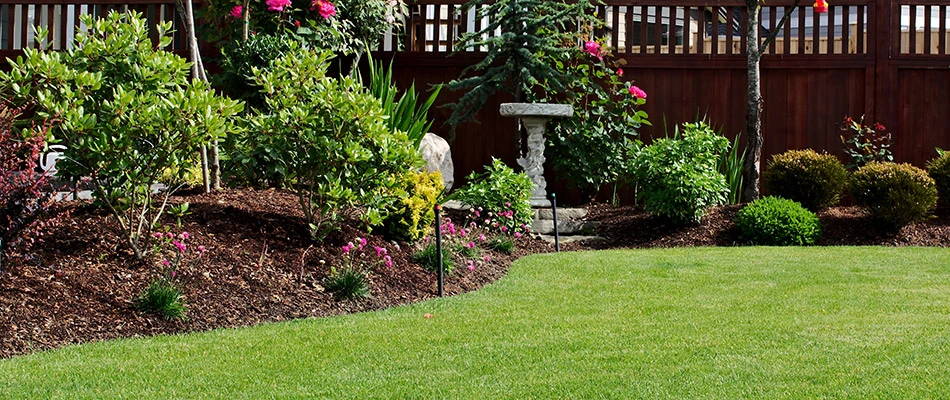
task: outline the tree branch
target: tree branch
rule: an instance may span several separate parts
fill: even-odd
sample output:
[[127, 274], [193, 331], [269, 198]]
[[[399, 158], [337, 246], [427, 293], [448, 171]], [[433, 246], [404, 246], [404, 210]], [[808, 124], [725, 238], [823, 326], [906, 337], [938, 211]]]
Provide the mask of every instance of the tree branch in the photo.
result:
[[766, 48], [775, 40], [778, 33], [788, 22], [789, 18], [798, 6], [801, 0], [796, 0], [786, 14], [785, 12], [782, 18], [779, 22], [776, 27], [772, 27], [772, 30], [768, 37], [760, 45], [757, 50], [759, 54], [763, 54]]

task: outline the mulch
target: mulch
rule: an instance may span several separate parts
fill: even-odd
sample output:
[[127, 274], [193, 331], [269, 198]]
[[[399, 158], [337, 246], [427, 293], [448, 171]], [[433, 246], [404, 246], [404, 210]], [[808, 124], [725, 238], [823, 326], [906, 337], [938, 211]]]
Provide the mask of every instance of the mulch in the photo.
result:
[[[0, 359], [68, 345], [119, 338], [171, 334], [369, 311], [431, 299], [437, 296], [437, 276], [412, 261], [413, 244], [388, 242], [382, 236], [366, 233], [348, 224], [319, 243], [310, 240], [296, 196], [277, 190], [230, 189], [208, 194], [189, 194], [172, 197], [171, 203], [189, 202], [191, 214], [183, 218], [179, 229], [172, 218], [162, 221], [175, 232], [188, 231], [190, 250], [204, 245], [208, 250], [199, 257], [191, 256], [175, 272], [183, 287], [188, 309], [186, 320], [169, 321], [133, 310], [133, 300], [162, 270], [160, 263], [137, 261], [122, 243], [111, 216], [83, 201], [62, 203], [57, 208], [70, 214], [53, 223], [45, 237], [27, 248], [5, 254], [0, 272]], [[587, 219], [601, 221], [598, 233], [605, 241], [562, 246], [562, 250], [691, 246], [732, 246], [741, 244], [732, 219], [740, 206], [715, 207], [697, 226], [679, 227], [634, 207], [593, 204]], [[934, 218], [888, 234], [873, 226], [856, 207], [837, 207], [819, 213], [824, 228], [820, 245], [950, 246], [950, 213], [939, 209]], [[372, 298], [357, 300], [339, 300], [322, 286], [331, 266], [343, 263], [341, 247], [358, 236], [368, 239], [368, 246], [386, 247], [393, 258], [393, 267], [377, 266], [371, 274]], [[518, 239], [515, 253], [488, 252], [491, 261], [481, 261], [474, 270], [459, 267], [445, 280], [445, 293], [449, 296], [476, 290], [503, 277], [514, 260], [529, 254], [554, 251], [551, 245], [539, 239], [526, 236]], [[449, 212], [449, 216], [461, 221], [464, 216]]]

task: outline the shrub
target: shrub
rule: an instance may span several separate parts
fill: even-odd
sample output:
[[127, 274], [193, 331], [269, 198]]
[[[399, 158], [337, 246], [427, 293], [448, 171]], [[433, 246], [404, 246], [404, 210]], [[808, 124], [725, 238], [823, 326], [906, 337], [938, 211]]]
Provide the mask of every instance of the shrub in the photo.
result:
[[370, 282], [364, 272], [354, 268], [343, 267], [339, 269], [331, 268], [331, 273], [327, 278], [325, 283], [327, 290], [334, 294], [337, 298], [346, 299], [366, 298], [370, 297]]
[[[742, 192], [744, 188], [744, 182], [743, 173], [746, 154], [748, 149], [744, 147], [740, 153], [739, 149], [740, 135], [737, 135], [733, 141], [729, 151], [723, 153], [719, 160], [717, 170], [724, 175], [729, 192], [727, 199], [727, 204], [740, 204]], [[717, 135], [722, 133], [717, 131]]]
[[168, 277], [163, 276], [153, 280], [145, 290], [139, 296], [134, 299], [134, 305], [137, 310], [147, 313], [154, 313], [167, 320], [181, 319], [184, 318], [187, 308], [182, 298], [181, 289]]
[[379, 101], [369, 94], [352, 78], [333, 79], [326, 76], [330, 54], [304, 49], [295, 49], [273, 63], [270, 71], [255, 71], [255, 82], [265, 88], [267, 108], [249, 115], [247, 136], [266, 137], [263, 141], [271, 145], [273, 158], [285, 168], [286, 178], [295, 181], [294, 190], [298, 196], [314, 240], [321, 240], [328, 232], [338, 229], [342, 219], [359, 216], [366, 225], [378, 225], [382, 222], [381, 209], [391, 203], [402, 176], [422, 162], [419, 154], [403, 132], [394, 132], [387, 128]]
[[870, 162], [856, 171], [852, 176], [850, 189], [855, 201], [859, 205], [875, 220], [892, 229], [898, 229], [911, 223], [922, 220], [929, 215], [936, 204], [937, 190], [933, 179], [924, 171], [909, 164], [900, 164], [880, 162]]
[[801, 245], [809, 245], [814, 244], [820, 235], [819, 219], [814, 213], [804, 208], [797, 202], [787, 199], [769, 196], [755, 201], [740, 209], [734, 221], [741, 233], [741, 238], [753, 244], [778, 246]]
[[505, 231], [511, 233], [520, 230], [522, 226], [529, 226], [533, 220], [533, 212], [530, 202], [532, 183], [525, 173], [516, 173], [499, 159], [493, 159], [492, 164], [486, 167], [486, 171], [480, 174], [472, 173], [467, 177], [469, 183], [455, 192], [454, 197], [464, 204], [494, 216], [504, 213], [507, 217], [498, 218], [494, 220], [501, 226], [505, 226]]
[[636, 151], [630, 168], [640, 188], [640, 194], [644, 201], [646, 209], [656, 215], [668, 218], [677, 223], [698, 223], [705, 214], [708, 207], [723, 204], [729, 191], [724, 177], [717, 169], [718, 161], [722, 153], [728, 149], [729, 143], [726, 138], [716, 134], [706, 122], [684, 124], [682, 133], [677, 132], [674, 137], [657, 139], [654, 143]]
[[272, 61], [282, 57], [294, 48], [299, 47], [298, 42], [282, 35], [257, 34], [249, 36], [247, 40], [236, 41], [221, 49], [220, 73], [215, 77], [215, 84], [232, 98], [244, 100], [249, 108], [259, 108], [265, 106], [265, 95], [261, 92], [262, 87], [253, 80], [254, 69], [263, 70], [269, 70]]
[[828, 154], [817, 154], [813, 149], [791, 150], [773, 157], [764, 174], [767, 187], [771, 194], [777, 196], [796, 201], [809, 210], [816, 211], [837, 204], [845, 188], [848, 176], [845, 167], [835, 156]]
[[52, 203], [55, 191], [46, 173], [36, 173], [37, 164], [44, 146], [44, 135], [22, 138], [17, 138], [12, 130], [15, 118], [19, 110], [0, 103], [0, 260], [5, 250], [16, 248], [23, 240], [29, 240], [26, 234], [37, 221], [46, 214]]
[[408, 139], [412, 142], [414, 147], [418, 148], [425, 134], [429, 132], [433, 122], [428, 117], [428, 111], [434, 103], [442, 89], [442, 84], [435, 86], [427, 99], [423, 103], [418, 103], [421, 99], [415, 89], [414, 83], [396, 99], [398, 90], [393, 81], [392, 61], [386, 70], [381, 63], [376, 63], [371, 58], [369, 64], [369, 92], [375, 97], [381, 101], [384, 113], [388, 116], [386, 123], [394, 132], [398, 130], [406, 132]]
[[941, 149], [937, 149], [938, 153], [938, 157], [932, 160], [927, 163], [927, 168], [929, 176], [934, 180], [940, 200], [943, 205], [947, 205], [950, 198], [950, 152]]
[[401, 192], [405, 194], [394, 201], [393, 208], [387, 212], [381, 228], [389, 239], [410, 242], [415, 242], [428, 234], [435, 218], [434, 209], [444, 188], [444, 183], [439, 172], [428, 172], [423, 171], [406, 173], [403, 178]]
[[846, 117], [838, 127], [843, 132], [840, 138], [843, 144], [843, 150], [850, 158], [847, 169], [859, 168], [872, 161], [887, 162], [893, 161], [893, 155], [891, 149], [893, 143], [890, 133], [886, 132], [886, 128], [878, 122], [872, 125], [864, 123], [863, 115], [859, 120], [854, 120], [850, 117]]
[[[162, 212], [164, 201], [158, 207], [153, 204], [150, 187], [166, 173], [173, 178], [167, 184], [166, 199], [180, 184], [184, 169], [196, 163], [199, 146], [222, 138], [234, 129], [229, 119], [243, 108], [242, 103], [216, 95], [206, 83], [189, 79], [189, 63], [172, 52], [160, 50], [171, 43], [170, 22], [157, 25], [158, 47], [150, 40], [150, 29], [140, 13], [110, 13], [105, 18], [96, 20], [88, 15], [82, 16], [82, 29], [77, 28], [75, 42], [65, 52], [46, 52], [25, 48], [23, 56], [12, 62], [10, 72], [0, 74], [0, 90], [17, 105], [29, 104], [34, 107], [33, 119], [50, 123], [49, 142], [66, 145], [62, 158], [57, 165], [60, 175], [68, 179], [91, 178], [96, 198], [113, 213], [124, 237], [138, 259], [143, 259], [147, 253], [149, 236], [144, 233], [153, 226]], [[41, 29], [37, 36], [44, 37], [47, 33]]]

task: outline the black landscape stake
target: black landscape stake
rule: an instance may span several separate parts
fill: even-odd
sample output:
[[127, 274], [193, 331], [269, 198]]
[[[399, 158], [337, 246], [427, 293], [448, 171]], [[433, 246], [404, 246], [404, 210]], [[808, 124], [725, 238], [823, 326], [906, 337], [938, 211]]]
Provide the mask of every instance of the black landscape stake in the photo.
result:
[[556, 252], [560, 252], [559, 245], [559, 233], [558, 218], [556, 201], [556, 197], [555, 193], [551, 193], [551, 198], [553, 217], [554, 232], [555, 238], [555, 246]]
[[441, 220], [441, 205], [435, 205], [436, 236], [438, 279], [438, 296], [443, 298], [444, 292], [444, 277], [443, 254], [442, 243]]

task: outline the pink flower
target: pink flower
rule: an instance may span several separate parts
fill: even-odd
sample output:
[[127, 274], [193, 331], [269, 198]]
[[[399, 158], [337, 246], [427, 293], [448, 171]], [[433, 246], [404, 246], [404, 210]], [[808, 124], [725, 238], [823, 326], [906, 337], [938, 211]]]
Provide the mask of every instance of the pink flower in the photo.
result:
[[485, 241], [487, 239], [485, 235], [484, 234], [480, 234], [479, 236], [479, 240], [481, 241]]
[[475, 247], [475, 243], [472, 241], [471, 241], [465, 246], [470, 249], [471, 249]]
[[474, 261], [468, 259], [467, 266], [470, 271], [474, 271], [475, 267], [474, 265]]
[[170, 266], [170, 264], [169, 260], [166, 259], [162, 261], [163, 266], [168, 267]]
[[584, 51], [598, 58], [598, 60], [603, 60], [603, 55], [601, 51], [602, 49], [600, 44], [594, 41], [589, 41], [584, 44]]
[[507, 232], [507, 227], [505, 226], [501, 226], [500, 228], [502, 232]]
[[491, 261], [491, 257], [490, 255], [486, 255], [484, 258], [485, 263], [486, 262], [490, 262]]
[[291, 6], [291, 0], [266, 0], [266, 4], [269, 11], [283, 12], [285, 8]]
[[241, 5], [237, 5], [232, 8], [230, 12], [230, 15], [235, 18], [239, 18], [242, 17], [243, 13], [243, 6]]
[[190, 234], [187, 232], [181, 232], [183, 233], [179, 234], [179, 238], [183, 240], [190, 238]]
[[161, 238], [163, 237], [163, 233], [159, 232], [156, 232], [152, 235], [156, 238]]
[[647, 95], [645, 91], [644, 91], [640, 88], [636, 86], [632, 86], [628, 89], [631, 94], [637, 98], [647, 99]]
[[197, 251], [200, 253], [202, 253], [206, 251], [206, 247], [202, 245], [201, 245], [197, 247]]
[[480, 212], [476, 210], [475, 209], [474, 213], [476, 217], [480, 217]]
[[367, 239], [363, 238], [360, 238], [360, 240], [361, 246], [365, 246], [367, 243]]
[[174, 238], [174, 234], [173, 234], [170, 232], [166, 232], [165, 234], [165, 238], [166, 237], [170, 239]]
[[387, 255], [384, 258], [384, 263], [386, 267], [392, 267], [393, 263], [391, 256]]
[[342, 247], [342, 250], [344, 254], [348, 254], [353, 248], [354, 247], [352, 243], [348, 243]]
[[328, 19], [332, 16], [336, 16], [337, 12], [334, 4], [329, 1], [323, 0], [314, 0], [311, 4], [311, 10], [318, 10], [319, 14], [325, 19]]
[[624, 71], [623, 70], [622, 68], [618, 68], [617, 72], [616, 72], [618, 76], [623, 76]]
[[378, 257], [383, 256], [387, 254], [387, 250], [385, 248], [377, 246], [373, 246], [376, 251]]
[[188, 247], [184, 244], [178, 241], [173, 241], [172, 244], [179, 250], [177, 251], [184, 252], [187, 248]]
[[523, 235], [519, 232], [514, 232], [514, 236], [515, 238], [519, 238]]
[[510, 202], [506, 202], [505, 205], [510, 208], [511, 207], [511, 203]]

